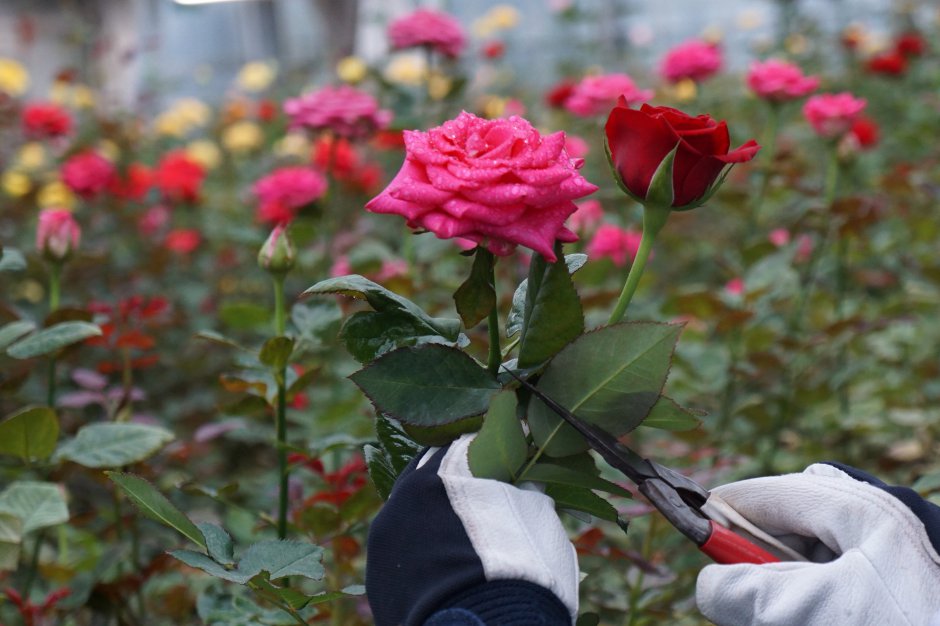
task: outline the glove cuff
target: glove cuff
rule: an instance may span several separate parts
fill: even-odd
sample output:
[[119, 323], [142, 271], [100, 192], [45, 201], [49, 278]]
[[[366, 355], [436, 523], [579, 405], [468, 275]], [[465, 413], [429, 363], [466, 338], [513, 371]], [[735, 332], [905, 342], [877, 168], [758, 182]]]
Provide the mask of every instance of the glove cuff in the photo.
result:
[[[571, 623], [571, 615], [561, 600], [550, 591], [531, 582], [520, 580], [497, 580], [484, 583], [466, 590], [448, 599], [437, 612], [432, 615], [424, 622], [424, 626], [442, 626], [446, 624], [473, 624], [467, 613], [479, 619], [479, 624], [498, 624], [508, 626], [519, 625], [534, 626], [539, 624], [552, 625]], [[461, 621], [452, 621], [459, 616]]]

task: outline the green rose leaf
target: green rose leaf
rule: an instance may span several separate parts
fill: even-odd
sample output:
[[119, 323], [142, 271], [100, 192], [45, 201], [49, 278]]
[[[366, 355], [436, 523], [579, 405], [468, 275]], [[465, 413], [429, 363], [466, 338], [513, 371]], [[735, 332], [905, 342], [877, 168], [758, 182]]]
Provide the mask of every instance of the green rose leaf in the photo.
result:
[[432, 427], [450, 424], [471, 416], [480, 415], [488, 409], [490, 399], [500, 387], [495, 377], [481, 367], [469, 356], [457, 349], [431, 344], [410, 348], [401, 348], [386, 354], [350, 377], [363, 391], [378, 410], [406, 424], [421, 427]]
[[63, 486], [53, 483], [30, 481], [18, 481], [9, 485], [0, 495], [0, 514], [7, 514], [17, 516], [22, 522], [22, 530], [23, 534], [39, 529], [68, 522], [69, 516]]
[[16, 515], [9, 513], [0, 513], [0, 572], [17, 570], [23, 531], [23, 522], [21, 518]]
[[34, 322], [27, 320], [18, 320], [9, 323], [0, 328], [0, 350], [4, 350], [16, 341], [27, 334], [35, 330], [36, 326]]
[[215, 577], [232, 582], [245, 585], [252, 576], [241, 573], [234, 569], [229, 569], [214, 560], [206, 554], [187, 549], [182, 549], [169, 552], [171, 556], [191, 567], [199, 569]]
[[607, 521], [616, 522], [618, 517], [616, 509], [608, 502], [590, 489], [555, 483], [547, 485], [545, 493], [553, 499], [558, 509], [569, 509], [584, 512]]
[[59, 424], [55, 413], [47, 407], [27, 407], [0, 422], [0, 453], [19, 457], [25, 461], [32, 459], [44, 459], [51, 455], [55, 448], [59, 432]]
[[41, 330], [15, 343], [7, 349], [7, 355], [17, 359], [27, 359], [49, 354], [65, 347], [92, 337], [102, 335], [101, 329], [97, 325], [81, 321], [71, 321], [60, 323]]
[[422, 447], [409, 438], [399, 425], [391, 419], [384, 415], [379, 415], [376, 421], [376, 430], [379, 442], [387, 457], [396, 475], [401, 473], [412, 459], [421, 451]]
[[143, 424], [107, 422], [90, 424], [81, 428], [75, 438], [61, 445], [54, 455], [54, 461], [72, 461], [86, 467], [95, 468], [110, 468], [124, 466], [147, 459], [174, 439], [174, 434], [163, 428]]
[[143, 515], [179, 532], [193, 542], [203, 548], [207, 548], [207, 540], [202, 531], [181, 511], [174, 505], [154, 486], [146, 480], [133, 474], [116, 472], [106, 472], [107, 476], [120, 487], [125, 494], [137, 507]]
[[215, 524], [207, 523], [198, 523], [197, 526], [204, 538], [207, 551], [211, 558], [224, 565], [234, 565], [234, 544], [230, 535], [221, 527]]
[[471, 328], [487, 317], [497, 303], [497, 297], [492, 280], [493, 276], [494, 257], [490, 252], [478, 247], [475, 252], [470, 275], [460, 286], [454, 294], [456, 308], [466, 328]]
[[402, 427], [411, 439], [423, 446], [446, 446], [461, 435], [478, 431], [482, 425], [483, 415], [478, 415], [441, 425], [431, 426], [417, 426], [403, 422]]
[[340, 332], [340, 336], [350, 354], [359, 362], [365, 364], [397, 348], [434, 343], [454, 346], [453, 342], [438, 334], [429, 334], [426, 324], [405, 313], [394, 312], [360, 311], [354, 314], [345, 322]]
[[481, 478], [489, 478], [506, 482], [511, 482], [522, 467], [528, 455], [528, 446], [521, 422], [516, 415], [517, 400], [515, 391], [510, 390], [497, 393], [493, 398], [479, 434], [469, 446], [468, 455], [469, 467], [474, 476]]
[[[535, 255], [530, 265], [523, 322], [521, 330], [518, 364], [520, 368], [533, 367], [549, 359], [584, 331], [584, 322], [580, 299], [574, 286], [566, 263], [560, 260], [554, 263], [548, 263], [539, 255]], [[562, 260], [561, 244], [556, 242], [556, 255]]]
[[12, 248], [2, 248], [0, 251], [0, 272], [10, 272], [21, 271], [25, 269], [27, 264], [24, 256], [19, 250]]
[[[617, 324], [586, 333], [564, 348], [548, 365], [537, 387], [570, 411], [616, 436], [629, 432], [645, 419], [658, 401], [667, 377], [681, 325], [645, 322]], [[567, 456], [584, 450], [588, 447], [582, 436], [534, 396], [528, 407], [528, 421], [534, 441], [550, 456]]]
[[263, 345], [259, 354], [259, 360], [272, 369], [278, 372], [286, 366], [293, 350], [294, 341], [291, 337], [279, 336], [267, 340]]
[[[512, 306], [507, 319], [506, 332], [506, 336], [510, 337], [514, 335], [522, 329], [526, 301], [528, 288], [528, 279], [524, 279], [520, 284], [514, 293], [512, 300]], [[587, 261], [589, 257], [585, 254], [579, 253], [565, 255], [565, 262], [568, 268], [569, 273], [573, 274], [579, 270]]]
[[632, 494], [624, 488], [594, 474], [575, 470], [558, 464], [541, 462], [528, 468], [519, 479], [526, 481], [534, 481], [602, 491], [628, 498], [632, 498]]
[[321, 580], [325, 573], [321, 562], [323, 549], [315, 545], [298, 541], [276, 540], [270, 540], [252, 544], [239, 559], [238, 570], [253, 576], [263, 571], [269, 573], [272, 581], [289, 576], [300, 576], [314, 580]]
[[315, 284], [301, 294], [301, 298], [313, 295], [340, 294], [360, 299], [365, 299], [377, 312], [401, 312], [413, 318], [426, 328], [428, 332], [421, 334], [437, 334], [452, 342], [457, 342], [460, 332], [460, 321], [455, 319], [441, 318], [432, 318], [418, 306], [409, 300], [360, 275], [348, 275], [325, 280]]
[[680, 406], [673, 400], [666, 396], [661, 396], [642, 423], [641, 426], [673, 431], [682, 431], [691, 430], [698, 427], [701, 423], [700, 417], [706, 413]]
[[388, 456], [381, 448], [371, 444], [366, 444], [363, 449], [363, 453], [370, 477], [378, 493], [383, 500], [387, 500], [389, 496], [398, 474], [394, 469]]

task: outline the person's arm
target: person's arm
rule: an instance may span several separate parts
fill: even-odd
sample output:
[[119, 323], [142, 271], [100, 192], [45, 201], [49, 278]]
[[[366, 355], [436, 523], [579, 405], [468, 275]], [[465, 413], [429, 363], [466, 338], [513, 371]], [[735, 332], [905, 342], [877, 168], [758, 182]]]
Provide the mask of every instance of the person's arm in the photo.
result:
[[940, 508], [926, 501], [911, 489], [889, 486], [860, 471], [844, 466], [817, 464], [798, 474], [752, 479], [720, 487], [714, 491], [751, 522], [788, 543], [816, 562], [785, 562], [763, 565], [709, 565], [702, 570], [697, 583], [697, 604], [704, 615], [720, 626], [732, 626], [748, 624], [828, 626], [833, 624], [872, 625], [892, 624], [940, 626]]
[[537, 490], [518, 488], [499, 481], [475, 478], [470, 474], [466, 450], [473, 436], [464, 436], [444, 449], [431, 449], [414, 460], [398, 479], [389, 499], [370, 528], [367, 550], [366, 591], [377, 626], [427, 626], [497, 624], [510, 626], [571, 624], [577, 615], [579, 574], [576, 553], [555, 512], [552, 499]]

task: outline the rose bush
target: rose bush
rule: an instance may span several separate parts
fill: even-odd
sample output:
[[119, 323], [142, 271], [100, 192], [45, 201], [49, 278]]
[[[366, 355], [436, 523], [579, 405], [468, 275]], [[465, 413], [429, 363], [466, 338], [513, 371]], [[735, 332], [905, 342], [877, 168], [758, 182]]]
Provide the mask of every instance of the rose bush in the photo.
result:
[[569, 158], [565, 149], [565, 135], [561, 131], [544, 137], [524, 118], [486, 120], [463, 111], [457, 118], [427, 132], [405, 131], [407, 156], [402, 168], [385, 190], [365, 206], [370, 212], [402, 215], [410, 228], [430, 230], [440, 238], [460, 237], [474, 241], [498, 255], [508, 255], [519, 245], [528, 247], [552, 261], [556, 259], [553, 248], [556, 239], [565, 242], [575, 241], [578, 237], [564, 226], [564, 222], [577, 208], [573, 201], [598, 189], [577, 172], [582, 162]]
[[625, 189], [637, 198], [645, 199], [655, 172], [664, 159], [675, 149], [676, 153], [673, 168], [673, 199], [671, 207], [677, 209], [689, 207], [705, 197], [726, 166], [750, 161], [761, 147], [753, 140], [749, 140], [734, 150], [730, 150], [730, 136], [725, 121], [717, 122], [708, 115], [690, 116], [676, 109], [645, 104], [637, 111], [620, 102], [610, 113], [605, 129], [612, 162]]

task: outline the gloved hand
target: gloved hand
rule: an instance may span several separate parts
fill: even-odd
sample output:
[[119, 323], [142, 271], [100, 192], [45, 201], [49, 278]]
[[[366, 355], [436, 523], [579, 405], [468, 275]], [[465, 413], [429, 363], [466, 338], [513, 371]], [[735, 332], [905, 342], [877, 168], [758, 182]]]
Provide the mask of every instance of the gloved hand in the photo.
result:
[[576, 553], [556, 515], [552, 499], [534, 488], [519, 488], [497, 481], [472, 477], [466, 455], [474, 435], [464, 435], [446, 448], [431, 448], [412, 462], [399, 477], [388, 500], [371, 526], [367, 546], [366, 591], [377, 626], [499, 623], [552, 624], [571, 623], [577, 616], [579, 574]]
[[818, 562], [785, 562], [770, 564], [709, 565], [702, 570], [697, 581], [697, 602], [701, 613], [720, 626], [747, 624], [776, 625], [926, 625], [940, 610], [940, 507], [926, 502], [910, 489], [889, 486], [857, 470], [816, 463], [800, 474], [751, 479], [717, 488], [715, 492], [750, 521]]

